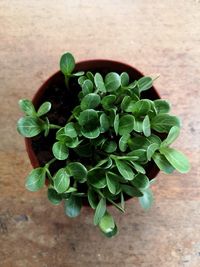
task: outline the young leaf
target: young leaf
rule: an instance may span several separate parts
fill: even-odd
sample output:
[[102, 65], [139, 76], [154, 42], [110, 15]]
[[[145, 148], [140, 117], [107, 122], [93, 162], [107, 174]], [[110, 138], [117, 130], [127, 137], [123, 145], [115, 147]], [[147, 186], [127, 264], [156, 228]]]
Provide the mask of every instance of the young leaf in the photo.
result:
[[158, 100], [154, 100], [154, 104], [156, 109], [158, 113], [168, 113], [170, 110], [170, 105], [166, 100], [156, 99]]
[[56, 174], [55, 174], [53, 178], [54, 182], [54, 186], [55, 190], [59, 193], [61, 193], [65, 192], [68, 188], [70, 184], [70, 180], [69, 176], [64, 168], [62, 168], [58, 170]]
[[152, 157], [153, 156], [155, 151], [159, 148], [159, 145], [155, 143], [152, 143], [152, 144], [148, 146], [147, 151], [147, 157], [148, 161], [150, 161]]
[[187, 173], [190, 169], [190, 164], [187, 158], [182, 152], [178, 151], [173, 148], [166, 147], [162, 147], [160, 150], [160, 153], [163, 154], [173, 167], [177, 170], [182, 173]]
[[84, 71], [79, 71], [77, 72], [72, 74], [73, 77], [79, 77], [83, 75], [84, 75]]
[[149, 137], [151, 134], [151, 130], [149, 117], [150, 116], [146, 115], [143, 121], [142, 128], [143, 126], [143, 132], [146, 137]]
[[134, 197], [139, 197], [143, 196], [143, 193], [136, 188], [132, 186], [123, 184], [122, 186], [121, 184], [122, 191], [125, 193], [129, 196]]
[[65, 205], [64, 210], [65, 208], [65, 214], [69, 217], [73, 218], [78, 216], [79, 215], [81, 210], [82, 204], [81, 198], [77, 196], [71, 195], [70, 198], [65, 200]]
[[175, 126], [180, 127], [180, 121], [178, 117], [173, 116], [166, 114], [159, 114], [152, 118], [151, 123], [151, 128], [158, 132], [162, 133], [164, 132], [168, 133], [171, 128], [171, 127]]
[[96, 73], [94, 77], [94, 81], [95, 85], [100, 92], [104, 93], [106, 92], [106, 88], [104, 83], [103, 78], [100, 73]]
[[60, 63], [60, 69], [63, 74], [69, 76], [73, 71], [75, 67], [75, 60], [72, 54], [67, 52], [68, 53], [66, 53], [61, 56]]
[[176, 126], [173, 126], [170, 130], [166, 139], [161, 143], [161, 147], [169, 146], [171, 144], [176, 140], [180, 133], [180, 128]]
[[108, 92], [112, 92], [117, 90], [120, 86], [121, 84], [121, 80], [120, 76], [116, 73], [115, 72], [111, 72], [107, 74], [105, 78], [105, 86]]
[[119, 140], [119, 149], [123, 152], [125, 152], [128, 146], [128, 141], [130, 137], [130, 134], [125, 134], [124, 136], [123, 134]]
[[143, 174], [139, 173], [141, 174], [137, 174], [133, 180], [133, 181], [130, 182], [137, 188], [140, 189], [145, 189], [149, 187], [149, 180], [147, 176]]
[[133, 131], [134, 125], [134, 117], [131, 115], [123, 115], [119, 120], [119, 134], [122, 135], [128, 134]]
[[99, 223], [99, 227], [102, 232], [106, 234], [110, 233], [114, 230], [115, 226], [115, 223], [113, 217], [107, 212], [105, 212], [105, 213], [101, 219]]
[[26, 180], [25, 186], [28, 190], [33, 192], [37, 191], [43, 187], [45, 183], [45, 175], [46, 173], [44, 168], [40, 167], [39, 168], [33, 169], [28, 176]]
[[101, 100], [100, 96], [98, 94], [94, 93], [90, 93], [86, 95], [85, 95], [82, 100], [81, 103], [81, 109], [84, 110], [89, 109], [93, 109], [95, 108], [100, 104]]
[[136, 116], [143, 116], [147, 114], [151, 107], [149, 101], [144, 99], [142, 100], [140, 100], [135, 103], [132, 109], [132, 113]]
[[98, 194], [91, 188], [89, 188], [88, 191], [88, 201], [90, 205], [92, 208], [92, 209], [96, 209], [96, 208], [98, 204]]
[[87, 77], [86, 76], [82, 76], [78, 78], [78, 84], [82, 86], [85, 80], [87, 80]]
[[17, 123], [17, 129], [20, 134], [25, 137], [33, 137], [37, 135], [44, 130], [44, 123], [43, 123], [36, 117], [23, 117], [19, 119]]
[[145, 91], [152, 87], [153, 83], [153, 81], [151, 77], [143, 77], [141, 78], [137, 81], [137, 82], [140, 94], [142, 91]]
[[108, 95], [104, 97], [103, 96], [101, 103], [103, 107], [104, 110], [109, 110], [114, 107], [114, 103], [116, 99], [116, 95]]
[[154, 161], [160, 170], [161, 170], [167, 174], [171, 174], [174, 170], [174, 168], [165, 157], [165, 156], [158, 153], [154, 153], [154, 155], [152, 157]]
[[118, 113], [115, 117], [114, 122], [114, 128], [116, 135], [118, 135], [119, 125], [119, 115]]
[[93, 92], [93, 84], [91, 80], [87, 79], [83, 81], [82, 87], [82, 91], [84, 96], [88, 94]]
[[120, 160], [116, 159], [115, 158], [116, 165], [119, 172], [126, 180], [133, 180], [134, 178], [134, 173], [131, 168], [128, 164]]
[[77, 137], [77, 133], [73, 122], [70, 122], [66, 124], [64, 128], [64, 134], [72, 138], [73, 138]]
[[87, 171], [86, 167], [82, 164], [78, 162], [72, 162], [67, 165], [67, 169], [68, 169], [70, 173], [74, 178], [75, 179], [81, 182], [86, 180], [87, 175]]
[[37, 112], [37, 116], [39, 117], [49, 112], [51, 108], [51, 103], [49, 102], [44, 102], [39, 108]]
[[129, 77], [128, 73], [124, 72], [123, 73], [122, 72], [120, 76], [121, 78], [121, 83], [122, 87], [124, 87], [128, 86], [129, 82]]
[[54, 143], [54, 144], [52, 148], [52, 151], [55, 158], [59, 160], [64, 160], [68, 158], [69, 152], [67, 146], [61, 142], [58, 142]]
[[101, 199], [98, 204], [95, 210], [94, 219], [94, 225], [98, 225], [101, 219], [104, 215], [106, 211], [106, 200], [105, 198], [101, 198]]
[[104, 113], [102, 113], [100, 117], [100, 124], [101, 128], [100, 129], [101, 133], [103, 133], [107, 131], [108, 131], [108, 130], [110, 126], [109, 120], [108, 116]]
[[35, 116], [36, 114], [35, 108], [34, 107], [31, 101], [27, 99], [22, 99], [20, 100], [19, 101], [19, 106], [22, 111], [28, 116]]
[[53, 188], [48, 188], [47, 194], [48, 196], [49, 201], [54, 205], [59, 205], [62, 200], [62, 196], [57, 193]]

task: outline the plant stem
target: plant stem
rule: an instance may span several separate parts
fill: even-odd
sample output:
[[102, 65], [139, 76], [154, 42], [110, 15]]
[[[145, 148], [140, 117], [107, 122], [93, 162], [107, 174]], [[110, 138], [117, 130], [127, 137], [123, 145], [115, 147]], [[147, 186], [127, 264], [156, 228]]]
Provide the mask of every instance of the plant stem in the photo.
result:
[[65, 83], [68, 90], [69, 88], [69, 77], [67, 76], [65, 76]]
[[58, 159], [54, 158], [52, 159], [47, 163], [46, 164], [47, 168], [54, 162]]
[[67, 121], [68, 122], [70, 122], [74, 117], [74, 115], [72, 114]]
[[124, 213], [125, 211], [121, 206], [117, 204], [109, 198], [106, 199], [111, 203], [118, 209], [122, 212]]
[[63, 127], [53, 124], [49, 124], [49, 128], [52, 129], [61, 129]]

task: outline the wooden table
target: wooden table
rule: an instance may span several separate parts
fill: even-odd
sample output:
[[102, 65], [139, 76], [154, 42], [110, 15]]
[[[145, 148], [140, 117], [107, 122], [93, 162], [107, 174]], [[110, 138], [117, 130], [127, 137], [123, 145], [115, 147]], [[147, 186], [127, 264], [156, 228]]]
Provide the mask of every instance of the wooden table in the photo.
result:
[[[69, 0], [52, 1], [0, 0], [0, 64], [1, 68], [0, 75], [1, 80], [0, 93], [0, 258], [0, 267], [87, 267], [196, 267], [200, 266], [200, 151], [200, 7], [200, 1], [190, 0], [135, 0], [117, 1], [97, 0], [93, 1]], [[75, 54], [77, 60], [96, 58], [108, 58], [126, 62], [136, 67], [146, 74], [161, 73], [155, 85], [161, 95], [172, 103], [172, 111], [182, 118], [183, 125], [181, 135], [175, 146], [183, 151], [190, 159], [192, 168], [189, 174], [183, 175], [176, 173], [170, 176], [160, 173], [153, 189], [155, 196], [155, 203], [150, 211], [144, 212], [139, 206], [137, 200], [133, 200], [128, 203], [125, 216], [112, 209], [120, 229], [120, 235], [112, 239], [105, 239], [93, 225], [91, 212], [85, 208], [79, 218], [69, 220], [63, 213], [62, 206], [54, 207], [47, 201], [45, 189], [33, 194], [25, 190], [24, 181], [27, 174], [31, 169], [30, 163], [25, 150], [23, 138], [16, 133], [16, 121], [21, 115], [17, 103], [19, 98], [31, 98], [36, 90], [51, 74], [57, 70], [59, 57], [66, 50]]]

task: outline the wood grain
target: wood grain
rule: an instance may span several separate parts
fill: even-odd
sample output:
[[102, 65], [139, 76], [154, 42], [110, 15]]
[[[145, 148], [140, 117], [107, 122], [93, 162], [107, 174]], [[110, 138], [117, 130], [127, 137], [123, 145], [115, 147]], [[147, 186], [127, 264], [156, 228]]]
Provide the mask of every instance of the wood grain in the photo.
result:
[[[39, 266], [58, 267], [121, 267], [200, 267], [200, 153], [200, 42], [200, 2], [193, 0], [132, 0], [92, 1], [70, 0], [50, 1], [0, 0], [0, 81], [0, 198], [0, 267], [35, 267]], [[181, 117], [183, 126], [180, 138], [175, 145], [189, 156], [192, 168], [189, 174], [183, 175], [176, 173], [170, 176], [160, 173], [154, 186], [155, 204], [149, 212], [142, 211], [135, 199], [128, 202], [125, 216], [112, 209], [120, 229], [120, 235], [110, 240], [105, 239], [92, 224], [92, 212], [85, 208], [80, 217], [72, 220], [65, 217], [61, 206], [55, 208], [47, 201], [45, 189], [35, 193], [27, 192], [24, 188], [24, 180], [31, 167], [25, 151], [23, 138], [16, 134], [16, 121], [21, 116], [17, 104], [18, 98], [31, 98], [39, 86], [54, 72], [58, 69], [58, 58], [66, 50], [74, 53], [77, 60], [96, 58], [105, 58], [114, 59], [131, 64], [146, 74], [161, 73], [155, 85], [162, 97], [171, 100], [173, 113]]]

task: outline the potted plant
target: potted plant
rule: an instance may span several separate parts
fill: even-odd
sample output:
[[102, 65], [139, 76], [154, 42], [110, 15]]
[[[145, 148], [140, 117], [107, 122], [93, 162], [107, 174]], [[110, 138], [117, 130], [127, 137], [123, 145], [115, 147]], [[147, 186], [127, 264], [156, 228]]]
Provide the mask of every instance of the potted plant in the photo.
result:
[[26, 114], [17, 123], [18, 132], [25, 137], [27, 151], [34, 169], [30, 173], [26, 180], [26, 188], [31, 191], [36, 191], [42, 188], [46, 182], [48, 198], [52, 204], [57, 205], [63, 201], [65, 213], [70, 217], [75, 217], [79, 215], [82, 205], [91, 207], [94, 211], [94, 225], [99, 226], [100, 230], [108, 237], [114, 236], [117, 232], [117, 226], [107, 206], [112, 205], [122, 212], [125, 212], [125, 200], [137, 196], [141, 205], [145, 209], [151, 206], [153, 196], [150, 187], [159, 170], [171, 174], [175, 169], [182, 173], [186, 173], [190, 168], [187, 158], [180, 152], [170, 146], [180, 133], [180, 119], [169, 114], [170, 106], [167, 101], [161, 99], [153, 86], [153, 78], [144, 76], [137, 70], [125, 64], [107, 60], [98, 60], [84, 61], [76, 64], [73, 55], [65, 52], [60, 61], [60, 71], [48, 79], [37, 92], [32, 102], [26, 99], [19, 100], [20, 109]]

